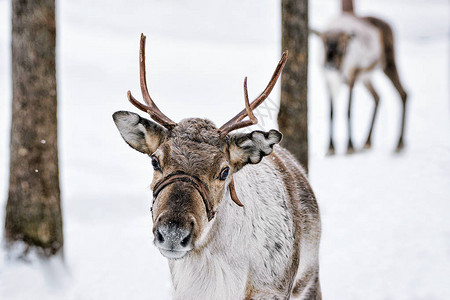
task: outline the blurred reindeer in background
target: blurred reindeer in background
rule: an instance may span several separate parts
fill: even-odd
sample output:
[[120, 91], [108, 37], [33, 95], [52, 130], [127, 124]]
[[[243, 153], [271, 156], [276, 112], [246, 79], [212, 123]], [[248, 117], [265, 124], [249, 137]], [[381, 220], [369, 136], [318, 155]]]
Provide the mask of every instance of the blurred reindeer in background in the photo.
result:
[[364, 148], [371, 148], [371, 138], [380, 98], [373, 85], [370, 76], [373, 70], [380, 66], [400, 95], [402, 102], [402, 116], [401, 131], [396, 150], [401, 151], [405, 145], [403, 139], [405, 123], [405, 115], [407, 95], [400, 81], [395, 60], [393, 35], [391, 27], [385, 22], [373, 17], [359, 17], [354, 15], [353, 0], [342, 0], [342, 14], [330, 23], [326, 30], [322, 32], [310, 30], [322, 39], [324, 46], [324, 58], [323, 65], [327, 88], [330, 96], [330, 140], [328, 154], [332, 156], [335, 152], [333, 141], [333, 97], [336, 97], [342, 82], [346, 83], [349, 87], [348, 118], [348, 137], [347, 154], [355, 152], [351, 136], [351, 110], [353, 89], [356, 81], [361, 80], [373, 97], [375, 104], [368, 136]]

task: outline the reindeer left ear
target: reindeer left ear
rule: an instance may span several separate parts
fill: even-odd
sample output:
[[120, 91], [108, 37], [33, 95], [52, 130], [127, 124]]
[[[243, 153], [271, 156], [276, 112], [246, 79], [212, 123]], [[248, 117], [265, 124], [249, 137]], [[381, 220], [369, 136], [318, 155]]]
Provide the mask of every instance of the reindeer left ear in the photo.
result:
[[273, 129], [268, 132], [258, 131], [254, 131], [248, 134], [242, 133], [232, 134], [229, 147], [230, 162], [236, 172], [237, 171], [247, 164], [256, 164], [260, 162], [264, 156], [269, 155], [273, 150], [273, 146], [281, 141], [283, 135], [278, 131]]

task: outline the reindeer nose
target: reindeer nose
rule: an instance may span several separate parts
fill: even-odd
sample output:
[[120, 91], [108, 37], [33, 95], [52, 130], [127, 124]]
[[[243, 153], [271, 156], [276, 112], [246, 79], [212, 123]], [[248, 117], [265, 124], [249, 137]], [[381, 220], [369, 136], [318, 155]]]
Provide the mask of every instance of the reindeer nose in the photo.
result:
[[170, 221], [165, 223], [158, 227], [155, 233], [155, 245], [159, 248], [170, 251], [186, 251], [190, 250], [192, 241], [192, 237], [193, 225], [188, 228], [181, 226], [178, 222]]

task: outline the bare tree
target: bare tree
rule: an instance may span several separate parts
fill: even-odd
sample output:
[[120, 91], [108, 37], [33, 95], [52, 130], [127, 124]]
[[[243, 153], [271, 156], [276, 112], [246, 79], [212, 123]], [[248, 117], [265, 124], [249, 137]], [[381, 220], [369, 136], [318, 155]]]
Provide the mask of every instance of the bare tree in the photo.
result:
[[282, 145], [290, 151], [296, 157], [306, 170], [308, 169], [308, 144], [307, 89], [308, 55], [308, 0], [282, 0], [282, 50], [289, 50], [289, 59], [283, 71], [281, 78], [281, 99], [280, 108], [278, 116], [278, 123], [280, 131], [284, 134]]
[[55, 57], [56, 35], [55, 12], [55, 0], [30, 0], [26, 1], [12, 0], [12, 73], [13, 91], [10, 151], [10, 171], [8, 199], [6, 208], [5, 229], [5, 239], [8, 247], [16, 242], [21, 241], [27, 245], [25, 253], [29, 247], [37, 247], [47, 257], [62, 250], [63, 244], [62, 217], [61, 212], [59, 178], [57, 136], [57, 95]]

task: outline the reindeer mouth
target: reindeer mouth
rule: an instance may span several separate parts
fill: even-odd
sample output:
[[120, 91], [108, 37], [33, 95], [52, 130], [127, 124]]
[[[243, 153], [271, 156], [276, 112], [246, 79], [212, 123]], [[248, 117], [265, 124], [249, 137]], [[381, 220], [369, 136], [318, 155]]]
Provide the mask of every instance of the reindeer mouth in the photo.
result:
[[158, 248], [160, 252], [165, 258], [175, 260], [183, 258], [189, 251], [179, 250], [172, 250], [160, 248]]

